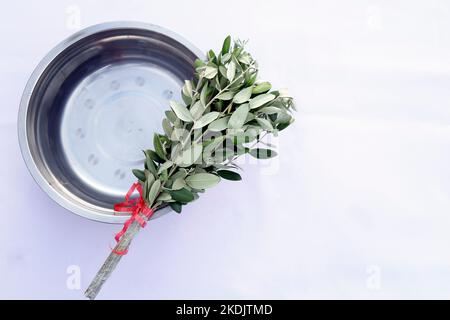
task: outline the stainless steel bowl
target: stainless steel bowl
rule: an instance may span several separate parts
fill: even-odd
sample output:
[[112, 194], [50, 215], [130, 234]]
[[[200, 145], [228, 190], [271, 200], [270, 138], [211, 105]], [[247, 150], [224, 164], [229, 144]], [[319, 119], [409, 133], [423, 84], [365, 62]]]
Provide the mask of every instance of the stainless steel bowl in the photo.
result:
[[[157, 26], [133, 22], [114, 22], [92, 26], [73, 35], [54, 48], [38, 65], [27, 84], [21, 101], [18, 120], [18, 131], [21, 150], [26, 164], [35, 180], [50, 197], [65, 208], [81, 216], [102, 222], [123, 223], [128, 217], [115, 215], [112, 209], [114, 203], [120, 202], [135, 179], [130, 169], [142, 167], [144, 160], [143, 150], [152, 147], [152, 138], [155, 131], [162, 132], [161, 121], [170, 99], [180, 100], [180, 90], [184, 80], [192, 78], [194, 60], [203, 55], [196, 47], [172, 32]], [[155, 218], [171, 210], [164, 208], [155, 213]]]

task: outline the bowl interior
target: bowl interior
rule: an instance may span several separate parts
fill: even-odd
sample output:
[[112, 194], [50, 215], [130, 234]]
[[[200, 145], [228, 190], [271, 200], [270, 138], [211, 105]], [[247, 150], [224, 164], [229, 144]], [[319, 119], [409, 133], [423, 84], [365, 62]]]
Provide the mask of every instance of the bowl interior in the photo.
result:
[[142, 168], [144, 161], [143, 149], [153, 148], [152, 142], [153, 132], [162, 132], [161, 121], [171, 99], [180, 100], [180, 91], [184, 80], [193, 78], [193, 63], [197, 56], [182, 44], [170, 37], [158, 32], [136, 28], [121, 28], [98, 32], [85, 37], [67, 47], [50, 62], [37, 80], [28, 103], [26, 118], [26, 136], [28, 147], [39, 172], [53, 189], [68, 201], [79, 207], [104, 214], [113, 214], [112, 206], [121, 200], [135, 179], [131, 172], [132, 168]]

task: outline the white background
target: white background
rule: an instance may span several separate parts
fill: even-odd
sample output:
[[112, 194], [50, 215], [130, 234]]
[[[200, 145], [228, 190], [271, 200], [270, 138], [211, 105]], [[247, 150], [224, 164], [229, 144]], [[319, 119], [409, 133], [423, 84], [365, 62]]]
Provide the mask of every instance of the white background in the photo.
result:
[[[32, 298], [83, 299], [82, 292], [108, 254], [119, 226], [92, 222], [67, 212], [49, 199], [32, 180], [21, 158], [16, 136], [16, 117], [23, 88], [34, 67], [52, 47], [81, 27], [112, 20], [134, 20], [158, 24], [179, 33], [203, 50], [218, 48], [226, 34], [251, 40], [248, 49], [258, 59], [263, 77], [278, 87], [287, 87], [297, 100], [299, 110], [296, 123], [280, 135], [279, 157], [268, 163], [246, 163], [241, 183], [224, 182], [184, 209], [183, 215], [171, 214], [153, 222], [139, 235], [98, 298], [249, 298], [450, 298], [450, 288], [450, 5], [448, 1], [205, 1], [40, 1], [11, 1], [2, 3], [0, 13], [1, 38], [0, 49], [0, 201], [2, 214], [0, 228], [0, 298]], [[66, 283], [73, 264], [81, 271], [81, 290], [71, 290]]]

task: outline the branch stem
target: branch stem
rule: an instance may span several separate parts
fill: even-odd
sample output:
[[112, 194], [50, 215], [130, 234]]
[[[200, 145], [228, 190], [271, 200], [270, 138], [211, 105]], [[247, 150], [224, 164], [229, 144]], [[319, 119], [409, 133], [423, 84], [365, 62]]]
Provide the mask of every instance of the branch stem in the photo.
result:
[[[115, 247], [113, 251], [109, 255], [100, 269], [97, 273], [94, 278], [85, 292], [85, 296], [91, 300], [95, 299], [104, 284], [116, 267], [121, 259], [123, 255], [118, 254], [114, 252], [126, 252], [128, 249], [133, 239], [140, 230], [141, 228], [140, 224], [135, 220], [129, 227], [125, 233]], [[147, 219], [144, 216], [143, 219]]]

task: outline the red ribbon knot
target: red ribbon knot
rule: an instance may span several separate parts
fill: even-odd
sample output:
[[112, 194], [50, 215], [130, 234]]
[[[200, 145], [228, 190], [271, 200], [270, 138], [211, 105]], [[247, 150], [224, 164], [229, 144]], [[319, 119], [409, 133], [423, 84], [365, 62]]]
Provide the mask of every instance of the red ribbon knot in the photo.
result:
[[[115, 235], [115, 239], [117, 243], [118, 243], [129, 227], [134, 221], [138, 222], [143, 229], [146, 225], [146, 221], [144, 217], [148, 220], [153, 215], [154, 211], [146, 205], [143, 195], [142, 187], [140, 183], [136, 182], [131, 187], [127, 193], [125, 197], [125, 201], [114, 205], [115, 212], [122, 212], [131, 213], [131, 217], [124, 223], [122, 230]], [[123, 255], [127, 254], [128, 250], [119, 251], [113, 250], [114, 254]], [[132, 194], [137, 190], [140, 196], [137, 198], [131, 199]]]

